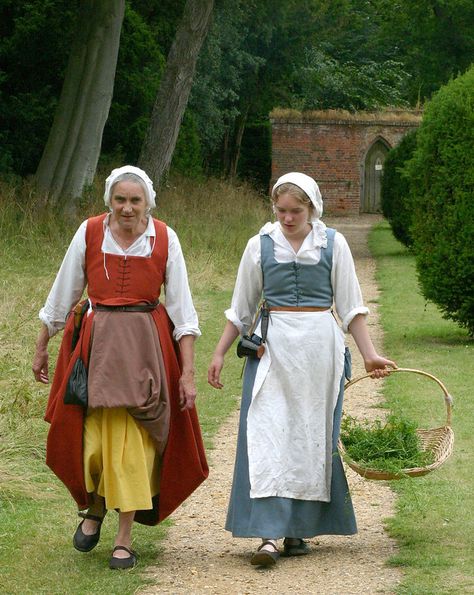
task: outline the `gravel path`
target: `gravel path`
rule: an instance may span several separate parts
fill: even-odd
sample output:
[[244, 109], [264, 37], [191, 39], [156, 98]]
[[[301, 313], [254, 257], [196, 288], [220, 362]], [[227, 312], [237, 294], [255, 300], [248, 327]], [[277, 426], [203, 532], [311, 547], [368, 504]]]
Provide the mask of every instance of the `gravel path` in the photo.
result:
[[[249, 564], [250, 555], [260, 541], [255, 539], [235, 539], [223, 529], [232, 476], [238, 419], [237, 411], [224, 423], [215, 439], [215, 448], [210, 454], [211, 476], [180, 508], [173, 516], [174, 523], [164, 544], [159, 567], [150, 567], [147, 572], [154, 584], [141, 592], [142, 595], [160, 594], [228, 594], [296, 593], [326, 595], [339, 595], [392, 593], [400, 578], [400, 570], [386, 566], [387, 559], [396, 552], [396, 544], [384, 533], [383, 520], [393, 513], [394, 495], [384, 482], [365, 481], [348, 468], [347, 473], [357, 517], [359, 533], [351, 537], [325, 536], [310, 540], [312, 551], [310, 555], [298, 558], [281, 559], [273, 569], [257, 569]], [[364, 216], [359, 218], [349, 219], [326, 220], [345, 235], [353, 253], [365, 301], [372, 311], [368, 320], [373, 341], [380, 353], [382, 336], [377, 317], [377, 289], [374, 279], [374, 263], [369, 254], [366, 242], [367, 234], [373, 224], [378, 220], [376, 216]], [[374, 416], [373, 406], [378, 400], [371, 380], [363, 380], [347, 390], [345, 408], [348, 413], [362, 417]], [[348, 340], [353, 356], [353, 378], [364, 373], [361, 359], [349, 336]]]

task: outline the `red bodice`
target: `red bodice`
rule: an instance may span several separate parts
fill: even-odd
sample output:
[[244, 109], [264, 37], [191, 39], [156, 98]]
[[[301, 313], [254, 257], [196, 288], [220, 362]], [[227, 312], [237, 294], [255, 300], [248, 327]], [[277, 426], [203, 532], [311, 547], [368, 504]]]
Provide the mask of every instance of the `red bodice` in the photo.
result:
[[168, 255], [168, 236], [166, 226], [163, 222], [153, 219], [156, 234], [155, 238], [151, 238], [153, 249], [150, 258], [109, 254], [104, 254], [101, 250], [104, 234], [104, 221], [107, 214], [88, 219], [86, 234], [86, 268], [88, 284], [88, 295], [93, 304], [125, 304], [145, 301], [151, 303], [157, 301], [160, 295], [161, 287], [165, 279], [166, 266]]

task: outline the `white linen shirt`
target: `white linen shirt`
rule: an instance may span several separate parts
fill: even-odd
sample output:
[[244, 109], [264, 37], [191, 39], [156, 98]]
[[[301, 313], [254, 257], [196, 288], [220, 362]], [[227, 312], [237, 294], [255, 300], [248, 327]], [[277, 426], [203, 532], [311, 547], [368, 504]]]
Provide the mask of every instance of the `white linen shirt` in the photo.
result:
[[[80, 299], [87, 283], [85, 267], [87, 219], [78, 228], [69, 246], [45, 304], [39, 314], [41, 321], [47, 326], [50, 338], [65, 326], [66, 316]], [[168, 244], [168, 256], [165, 277], [166, 309], [174, 325], [173, 336], [177, 342], [184, 335], [200, 336], [197, 314], [194, 307], [188, 281], [186, 266], [177, 234], [167, 226]], [[110, 215], [104, 221], [104, 238], [101, 249], [104, 256], [104, 274], [108, 274], [106, 267], [106, 254], [129, 256], [150, 257], [154, 246], [155, 230], [152, 217], [148, 217], [148, 224], [144, 233], [127, 249], [123, 249], [114, 239], [108, 224]]]
[[[225, 315], [238, 329], [241, 334], [247, 332], [253, 321], [257, 307], [262, 295], [263, 283], [261, 264], [260, 235], [267, 234], [272, 238], [275, 248], [274, 256], [278, 263], [295, 262], [302, 264], [316, 265], [320, 260], [322, 247], [327, 247], [326, 225], [320, 220], [312, 222], [312, 230], [306, 237], [297, 254], [285, 237], [278, 222], [266, 224], [257, 235], [249, 240], [242, 256], [238, 272], [230, 309], [226, 310]], [[333, 289], [335, 309], [341, 321], [343, 331], [348, 333], [348, 326], [357, 314], [367, 315], [370, 311], [364, 305], [351, 252], [346, 240], [341, 233], [336, 232], [334, 239], [331, 281]]]

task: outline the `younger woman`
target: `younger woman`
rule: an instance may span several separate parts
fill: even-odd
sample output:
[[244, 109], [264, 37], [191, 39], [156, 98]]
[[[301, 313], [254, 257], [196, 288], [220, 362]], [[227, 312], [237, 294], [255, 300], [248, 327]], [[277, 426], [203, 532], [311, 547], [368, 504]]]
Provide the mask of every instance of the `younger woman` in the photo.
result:
[[[208, 372], [208, 381], [215, 388], [222, 388], [220, 377], [225, 354], [239, 334], [246, 334], [251, 326], [258, 305], [263, 297], [270, 313], [264, 352], [261, 359], [248, 358], [245, 370], [236, 460], [226, 527], [236, 537], [259, 537], [263, 540], [250, 561], [255, 565], [274, 565], [280, 554], [277, 540], [284, 537], [283, 556], [308, 554], [309, 546], [303, 539], [323, 534], [352, 534], [356, 532], [356, 524], [347, 483], [337, 447], [342, 408], [344, 379], [350, 377], [350, 355], [344, 344], [344, 332], [351, 332], [363, 358], [366, 370], [376, 377], [384, 376], [393, 362], [377, 354], [368, 333], [365, 318], [369, 310], [364, 306], [349, 247], [344, 237], [321, 221], [323, 206], [318, 186], [313, 179], [303, 173], [291, 172], [279, 178], [272, 191], [273, 208], [277, 221], [266, 225], [248, 243], [241, 260], [230, 310], [226, 311], [227, 323], [215, 350]], [[334, 319], [333, 307], [342, 322], [342, 331]], [[258, 324], [254, 335], [262, 336], [262, 325]]]

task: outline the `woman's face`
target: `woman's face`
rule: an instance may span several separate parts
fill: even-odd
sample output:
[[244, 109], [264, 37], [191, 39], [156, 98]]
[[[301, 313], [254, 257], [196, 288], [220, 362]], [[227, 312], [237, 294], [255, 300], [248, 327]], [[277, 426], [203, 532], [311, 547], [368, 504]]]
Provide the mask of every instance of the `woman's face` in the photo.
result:
[[281, 195], [274, 204], [274, 210], [278, 220], [282, 228], [284, 235], [289, 238], [299, 239], [305, 237], [310, 230], [310, 224], [308, 223], [310, 218], [310, 211], [309, 207], [290, 194], [286, 193]]
[[113, 187], [110, 204], [112, 210], [111, 219], [116, 222], [123, 230], [135, 230], [140, 223], [145, 217], [147, 205], [145, 192], [141, 184], [128, 180], [124, 180], [119, 182]]

